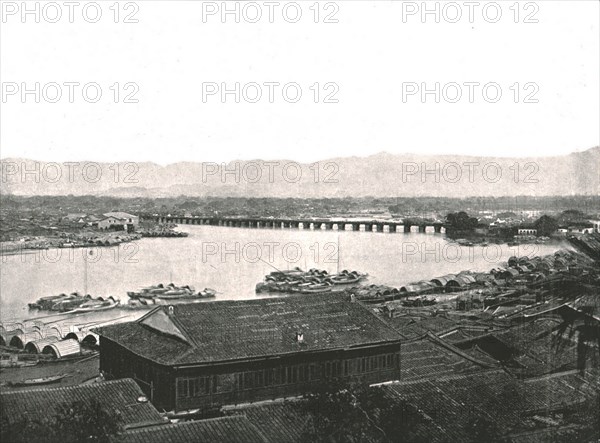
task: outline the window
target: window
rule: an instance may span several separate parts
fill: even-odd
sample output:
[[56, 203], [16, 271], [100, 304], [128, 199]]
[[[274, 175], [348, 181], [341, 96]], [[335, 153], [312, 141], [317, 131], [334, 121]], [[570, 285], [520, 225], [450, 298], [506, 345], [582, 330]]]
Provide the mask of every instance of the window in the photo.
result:
[[187, 396], [187, 380], [179, 379], [178, 378], [177, 387], [177, 393], [178, 398], [183, 398]]
[[309, 369], [308, 365], [303, 365], [301, 368], [301, 381], [308, 381], [309, 379]]
[[187, 395], [188, 397], [192, 397], [197, 396], [198, 386], [199, 384], [197, 379], [189, 379], [188, 382], [188, 391]]
[[265, 370], [265, 384], [266, 386], [270, 386], [274, 384], [274, 370], [272, 369], [269, 369]]
[[317, 369], [317, 367], [313, 364], [311, 364], [309, 368], [309, 379], [312, 380], [318, 380]]
[[256, 371], [255, 374], [255, 387], [263, 387], [264, 385], [264, 373], [261, 369], [261, 371]]
[[377, 356], [374, 356], [370, 357], [370, 370], [373, 371], [377, 370], [377, 363], [378, 361]]
[[386, 365], [388, 368], [392, 368], [393, 366], [393, 354], [388, 354], [386, 357]]
[[250, 372], [245, 372], [244, 375], [244, 389], [250, 389], [254, 388], [254, 381], [252, 375], [254, 375]]

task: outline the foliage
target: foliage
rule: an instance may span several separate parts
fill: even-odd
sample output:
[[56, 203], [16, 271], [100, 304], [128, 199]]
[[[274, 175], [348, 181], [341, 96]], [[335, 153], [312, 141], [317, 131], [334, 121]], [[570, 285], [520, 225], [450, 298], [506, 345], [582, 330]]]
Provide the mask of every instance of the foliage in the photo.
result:
[[305, 395], [305, 402], [300, 403], [299, 407], [310, 416], [300, 440], [306, 442], [360, 442], [373, 443], [396, 442], [420, 442], [416, 434], [416, 427], [425, 420], [415, 407], [404, 401], [386, 395], [383, 388], [363, 386], [351, 386], [337, 384], [323, 387], [310, 394]]
[[[55, 414], [49, 417], [33, 418], [25, 415], [17, 422], [10, 425], [4, 414], [2, 414], [1, 433], [1, 441], [15, 443], [36, 443], [40, 442], [53, 443], [77, 443], [81, 442], [108, 443], [111, 437], [121, 430], [122, 419], [118, 413], [107, 410], [96, 398], [88, 402], [77, 401], [58, 405]], [[40, 411], [42, 417], [45, 411]]]
[[471, 217], [464, 211], [461, 211], [457, 213], [450, 213], [446, 216], [446, 220], [450, 227], [456, 230], [463, 231], [473, 230], [477, 227], [478, 223], [477, 218]]
[[590, 217], [583, 212], [579, 210], [568, 209], [564, 211], [558, 215], [557, 220], [560, 225], [583, 224], [588, 224]]
[[541, 236], [549, 236], [555, 232], [558, 229], [559, 225], [557, 220], [547, 215], [544, 215], [534, 222], [534, 226], [537, 230], [537, 234]]

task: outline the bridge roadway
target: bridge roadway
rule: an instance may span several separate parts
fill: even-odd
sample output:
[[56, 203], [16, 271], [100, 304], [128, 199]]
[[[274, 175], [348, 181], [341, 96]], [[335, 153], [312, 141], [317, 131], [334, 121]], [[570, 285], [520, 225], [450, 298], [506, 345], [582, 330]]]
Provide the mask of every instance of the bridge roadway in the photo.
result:
[[150, 220], [162, 223], [220, 226], [246, 228], [287, 229], [292, 228], [296, 229], [333, 230], [334, 226], [339, 230], [360, 231], [362, 226], [366, 232], [387, 232], [391, 233], [400, 232], [410, 233], [413, 226], [418, 226], [418, 231], [424, 233], [428, 227], [433, 227], [435, 233], [441, 233], [445, 223], [431, 222], [380, 220], [338, 220], [323, 218], [316, 219], [310, 218], [272, 218], [238, 217], [172, 216], [142, 216], [141, 220]]

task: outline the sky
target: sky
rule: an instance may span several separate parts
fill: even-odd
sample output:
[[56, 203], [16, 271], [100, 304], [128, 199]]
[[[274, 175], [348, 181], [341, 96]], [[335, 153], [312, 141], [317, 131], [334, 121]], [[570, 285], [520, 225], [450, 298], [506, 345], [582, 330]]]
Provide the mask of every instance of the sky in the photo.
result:
[[27, 2], [32, 12], [23, 15], [22, 2], [3, 2], [0, 26], [0, 81], [3, 87], [0, 108], [0, 156], [52, 161], [150, 161], [163, 164], [185, 161], [224, 161], [254, 159], [285, 159], [308, 162], [337, 157], [366, 156], [381, 152], [507, 156], [562, 155], [600, 145], [599, 5], [598, 1], [478, 2], [427, 2], [428, 14], [423, 15], [423, 2], [373, 1], [228, 2], [226, 8], [233, 12], [223, 15], [223, 2], [157, 1], [79, 3], [73, 10], [63, 2]]

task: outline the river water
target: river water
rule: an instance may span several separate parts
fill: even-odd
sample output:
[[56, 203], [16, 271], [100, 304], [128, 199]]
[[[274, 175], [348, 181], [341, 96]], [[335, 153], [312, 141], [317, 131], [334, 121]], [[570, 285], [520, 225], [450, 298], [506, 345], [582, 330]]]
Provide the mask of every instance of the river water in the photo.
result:
[[[110, 248], [61, 249], [37, 251], [1, 257], [0, 278], [0, 320], [7, 321], [49, 314], [27, 310], [27, 304], [43, 296], [77, 291], [95, 296], [112, 296], [127, 302], [126, 292], [153, 284], [173, 282], [178, 285], [188, 284], [198, 289], [209, 287], [219, 291], [216, 300], [256, 298], [255, 286], [268, 273], [276, 269], [284, 270], [296, 267], [325, 269], [330, 273], [345, 269], [369, 273], [369, 283], [399, 286], [411, 282], [466, 270], [486, 271], [500, 265], [513, 255], [546, 255], [567, 245], [558, 243], [513, 246], [501, 245], [462, 247], [448, 241], [444, 234], [426, 233], [393, 233], [318, 231], [291, 229], [256, 229], [181, 225], [178, 229], [190, 234], [184, 238], [144, 238], [136, 242]], [[76, 315], [78, 323], [98, 321], [127, 315], [132, 318], [140, 315], [139, 311], [117, 309], [100, 313]]]

